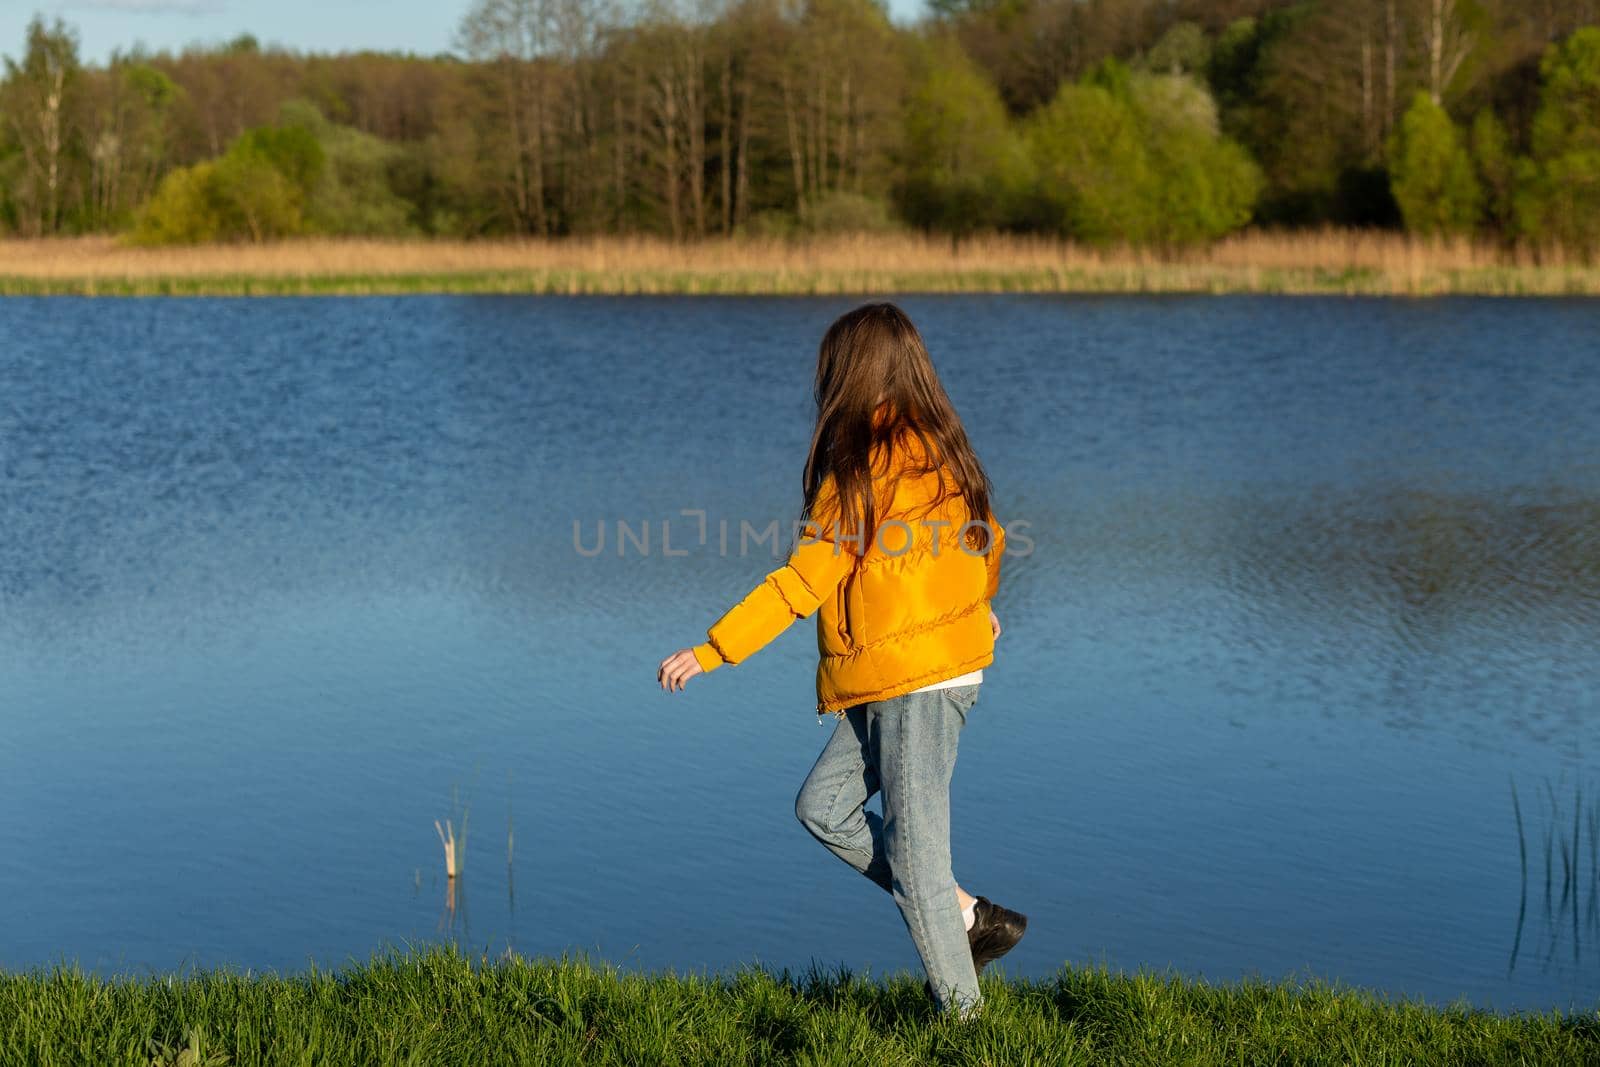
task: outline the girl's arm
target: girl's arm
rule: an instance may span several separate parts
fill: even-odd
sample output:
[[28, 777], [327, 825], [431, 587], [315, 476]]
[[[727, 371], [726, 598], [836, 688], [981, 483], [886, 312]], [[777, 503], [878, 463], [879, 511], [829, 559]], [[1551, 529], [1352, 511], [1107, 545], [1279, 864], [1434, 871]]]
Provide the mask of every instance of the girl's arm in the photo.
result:
[[783, 566], [775, 570], [708, 628], [707, 640], [664, 660], [657, 674], [664, 688], [678, 689], [695, 673], [708, 672], [724, 664], [738, 664], [770, 642], [795, 621], [812, 615], [851, 571], [855, 558], [850, 539], [839, 537], [836, 487], [831, 477], [822, 484], [808, 524], [808, 536], [801, 539]]
[[710, 671], [723, 664], [738, 664], [771, 641], [796, 620], [811, 616], [825, 599], [829, 598], [851, 569], [855, 558], [848, 542], [839, 539], [836, 485], [830, 477], [821, 485], [805, 537], [795, 547], [785, 564], [767, 575], [765, 579], [709, 628], [707, 641], [694, 647], [695, 657], [703, 671]]

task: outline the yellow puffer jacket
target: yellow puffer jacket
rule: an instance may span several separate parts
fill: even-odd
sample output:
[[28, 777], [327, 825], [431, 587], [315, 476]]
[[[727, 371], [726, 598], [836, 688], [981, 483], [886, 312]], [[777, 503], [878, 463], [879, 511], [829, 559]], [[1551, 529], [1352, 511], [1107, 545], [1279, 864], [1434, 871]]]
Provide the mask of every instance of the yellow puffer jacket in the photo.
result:
[[878, 536], [865, 549], [838, 529], [837, 491], [830, 476], [820, 489], [811, 526], [785, 562], [709, 628], [707, 641], [692, 649], [703, 671], [743, 661], [796, 621], [819, 610], [818, 631], [817, 711], [839, 713], [856, 704], [893, 697], [991, 664], [994, 645], [988, 606], [997, 589], [1006, 534], [992, 515], [984, 517], [993, 541], [984, 551], [971, 547], [982, 535], [970, 526], [966, 506], [947, 472], [943, 498], [934, 472], [916, 473], [924, 455], [915, 435], [902, 433], [890, 455], [881, 450], [874, 455], [874, 499], [880, 516]]

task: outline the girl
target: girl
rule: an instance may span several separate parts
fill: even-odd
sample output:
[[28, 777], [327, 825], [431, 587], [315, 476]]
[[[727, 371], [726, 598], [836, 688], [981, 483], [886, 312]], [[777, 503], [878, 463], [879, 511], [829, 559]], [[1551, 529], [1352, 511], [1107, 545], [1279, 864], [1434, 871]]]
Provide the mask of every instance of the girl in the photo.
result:
[[[818, 414], [803, 478], [805, 530], [786, 562], [711, 626], [706, 641], [663, 659], [656, 677], [666, 691], [681, 690], [692, 676], [744, 661], [795, 621], [819, 610], [818, 715], [832, 711], [839, 721], [796, 797], [796, 815], [821, 844], [893, 895], [928, 976], [927, 988], [937, 1007], [967, 1017], [982, 1004], [977, 973], [1019, 942], [1027, 918], [967, 892], [954, 882], [950, 857], [949, 788], [960, 734], [1001, 630], [990, 603], [996, 591], [1006, 535], [989, 508], [990, 485], [912, 322], [896, 305], [876, 301], [847, 312], [831, 325], [820, 344], [815, 386]], [[882, 816], [864, 810], [868, 798], [881, 790]]]

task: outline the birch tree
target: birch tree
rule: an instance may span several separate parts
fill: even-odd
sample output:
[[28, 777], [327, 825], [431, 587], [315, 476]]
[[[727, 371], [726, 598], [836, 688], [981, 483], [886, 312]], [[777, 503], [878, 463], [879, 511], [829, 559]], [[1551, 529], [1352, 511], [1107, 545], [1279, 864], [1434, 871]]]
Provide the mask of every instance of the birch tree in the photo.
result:
[[78, 133], [75, 122], [75, 99], [80, 73], [76, 36], [59, 18], [49, 27], [37, 16], [28, 24], [26, 49], [21, 63], [7, 57], [3, 112], [24, 160], [26, 176], [19, 200], [24, 207], [21, 222], [29, 235], [53, 234], [59, 231], [68, 178], [68, 153]]

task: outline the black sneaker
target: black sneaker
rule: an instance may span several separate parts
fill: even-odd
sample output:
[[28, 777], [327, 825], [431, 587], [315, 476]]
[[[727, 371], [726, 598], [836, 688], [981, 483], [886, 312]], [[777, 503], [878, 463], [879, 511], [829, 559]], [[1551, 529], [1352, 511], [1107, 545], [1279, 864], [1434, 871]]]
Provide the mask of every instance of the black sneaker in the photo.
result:
[[977, 896], [975, 907], [975, 921], [968, 934], [975, 969], [980, 974], [987, 964], [1009, 952], [1024, 935], [1028, 921], [1025, 915], [992, 903], [986, 897]]

